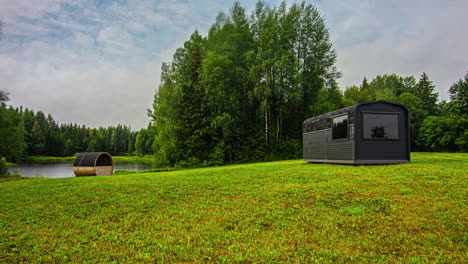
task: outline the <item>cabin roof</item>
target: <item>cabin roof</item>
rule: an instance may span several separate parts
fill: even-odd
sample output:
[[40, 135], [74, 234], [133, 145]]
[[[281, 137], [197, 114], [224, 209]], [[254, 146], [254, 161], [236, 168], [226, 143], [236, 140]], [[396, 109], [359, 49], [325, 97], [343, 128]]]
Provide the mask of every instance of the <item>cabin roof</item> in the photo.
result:
[[73, 167], [87, 167], [102, 166], [106, 165], [108, 166], [112, 166], [113, 164], [112, 158], [110, 154], [106, 152], [81, 152], [75, 159], [73, 165]]
[[376, 100], [374, 101], [370, 101], [353, 105], [345, 108], [340, 109], [324, 114], [310, 118], [306, 119], [303, 123], [303, 132], [310, 132], [317, 131], [329, 128], [331, 128], [331, 118], [337, 116], [348, 113], [348, 124], [354, 124], [355, 118], [355, 113], [358, 108], [363, 105], [381, 103], [396, 105], [408, 109], [404, 105], [389, 101], [385, 100]]

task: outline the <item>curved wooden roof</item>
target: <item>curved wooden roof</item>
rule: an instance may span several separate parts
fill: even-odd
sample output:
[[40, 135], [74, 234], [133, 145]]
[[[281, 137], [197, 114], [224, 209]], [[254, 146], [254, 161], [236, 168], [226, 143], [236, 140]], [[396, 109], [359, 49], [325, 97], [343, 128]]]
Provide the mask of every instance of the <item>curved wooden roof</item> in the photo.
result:
[[106, 152], [81, 152], [75, 159], [73, 165], [73, 167], [86, 167], [105, 166], [113, 166], [113, 162], [112, 158], [110, 154]]

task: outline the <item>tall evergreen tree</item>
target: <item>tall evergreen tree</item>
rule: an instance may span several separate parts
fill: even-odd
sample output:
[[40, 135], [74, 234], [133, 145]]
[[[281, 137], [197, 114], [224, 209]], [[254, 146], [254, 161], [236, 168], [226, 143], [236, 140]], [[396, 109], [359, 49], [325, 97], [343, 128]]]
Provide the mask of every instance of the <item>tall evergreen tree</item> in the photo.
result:
[[462, 81], [462, 79], [461, 79], [457, 82], [453, 84], [452, 85], [449, 90], [451, 100], [450, 105], [450, 107], [451, 111], [455, 113], [455, 114], [466, 115], [468, 114], [468, 73], [467, 73]]
[[180, 141], [180, 158], [183, 160], [193, 159], [198, 161], [205, 160], [209, 149], [209, 142], [206, 142], [207, 130], [206, 132], [207, 123], [205, 111], [206, 99], [204, 90], [200, 83], [200, 73], [202, 65], [202, 51], [203, 39], [196, 31], [191, 37], [190, 42], [186, 43], [187, 66], [184, 72], [183, 71], [185, 82], [181, 83], [181, 95], [180, 100], [177, 105], [177, 118], [180, 125], [177, 134]]
[[46, 138], [38, 121], [35, 121], [31, 131], [31, 141], [32, 139], [31, 146], [31, 154], [34, 155], [41, 155], [45, 154], [44, 152], [46, 144]]
[[435, 92], [435, 87], [429, 79], [429, 78], [425, 72], [424, 71], [415, 87], [414, 94], [419, 97], [422, 101], [424, 107], [427, 111], [429, 115], [437, 115], [437, 107], [438, 93]]
[[364, 77], [361, 85], [360, 88], [362, 90], [368, 89], [368, 87], [369, 85], [366, 77]]

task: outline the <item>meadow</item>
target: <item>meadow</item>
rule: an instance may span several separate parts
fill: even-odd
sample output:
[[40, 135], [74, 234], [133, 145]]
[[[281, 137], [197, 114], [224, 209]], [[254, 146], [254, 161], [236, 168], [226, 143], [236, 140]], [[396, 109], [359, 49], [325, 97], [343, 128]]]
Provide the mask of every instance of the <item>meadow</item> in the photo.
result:
[[468, 231], [467, 188], [468, 154], [412, 153], [412, 162], [408, 164], [381, 166], [359, 166], [324, 164], [309, 164], [299, 160], [259, 163], [153, 173], [136, 173], [124, 175], [54, 179], [33, 178], [29, 179], [0, 179], [0, 263], [281, 263], [463, 263], [467, 260]]

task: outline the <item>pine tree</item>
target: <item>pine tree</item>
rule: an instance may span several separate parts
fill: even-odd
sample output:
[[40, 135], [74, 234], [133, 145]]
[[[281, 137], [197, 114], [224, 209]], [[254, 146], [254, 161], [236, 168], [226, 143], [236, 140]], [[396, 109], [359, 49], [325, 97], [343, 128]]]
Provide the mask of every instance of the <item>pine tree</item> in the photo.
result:
[[360, 87], [360, 90], [364, 90], [368, 89], [368, 87], [369, 85], [366, 77], [364, 77], [362, 83]]
[[200, 84], [200, 73], [202, 65], [202, 37], [196, 32], [192, 35], [190, 43], [186, 43], [187, 48], [187, 66], [184, 72], [186, 82], [181, 84], [181, 95], [180, 100], [177, 106], [177, 119], [179, 123], [179, 127], [177, 134], [180, 144], [180, 158], [185, 161], [192, 160], [194, 164], [207, 159], [208, 147], [206, 140], [206, 129], [207, 127], [205, 111], [206, 99], [203, 87]]
[[464, 80], [461, 79], [457, 82], [453, 84], [452, 85], [449, 90], [451, 100], [450, 105], [450, 107], [451, 111], [457, 114], [466, 115], [468, 114], [468, 73], [464, 76]]
[[429, 115], [437, 115], [437, 109], [438, 93], [435, 92], [435, 87], [429, 79], [429, 78], [425, 72], [423, 72], [418, 83], [416, 84], [415, 89], [415, 95], [419, 97], [421, 100], [423, 104]]

